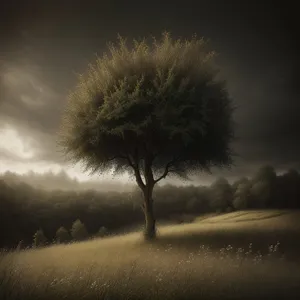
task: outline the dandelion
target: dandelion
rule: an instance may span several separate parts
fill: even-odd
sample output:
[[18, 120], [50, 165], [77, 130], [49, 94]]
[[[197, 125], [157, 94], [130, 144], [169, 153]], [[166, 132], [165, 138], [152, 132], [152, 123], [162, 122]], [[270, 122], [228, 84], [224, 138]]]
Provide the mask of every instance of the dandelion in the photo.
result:
[[278, 240], [274, 248], [274, 252], [277, 252], [279, 247], [280, 243]]
[[234, 248], [230, 245], [228, 245], [226, 248], [227, 251], [230, 251]]
[[161, 282], [162, 280], [162, 273], [158, 273], [156, 277], [156, 282]]
[[57, 284], [58, 282], [59, 284], [59, 280], [56, 278], [54, 278], [52, 282], [51, 281], [50, 286], [53, 286]]
[[102, 287], [107, 288], [111, 287], [110, 286], [108, 283], [104, 283], [102, 286]]
[[90, 286], [91, 289], [93, 289], [97, 287], [97, 282], [95, 281], [93, 282], [92, 283]]

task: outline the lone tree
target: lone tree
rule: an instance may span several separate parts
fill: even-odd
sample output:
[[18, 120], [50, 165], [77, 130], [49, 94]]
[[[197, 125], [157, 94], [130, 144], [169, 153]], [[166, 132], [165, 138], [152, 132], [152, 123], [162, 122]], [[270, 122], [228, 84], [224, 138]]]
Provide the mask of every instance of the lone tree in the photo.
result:
[[176, 175], [187, 180], [191, 174], [201, 170], [208, 170], [212, 166], [229, 166], [231, 162], [230, 143], [233, 137], [232, 103], [227, 91], [225, 82], [217, 79], [218, 71], [214, 63], [215, 52], [210, 50], [208, 42], [195, 36], [188, 40], [173, 40], [168, 33], [164, 33], [160, 42], [153, 37], [153, 43], [147, 43], [146, 39], [139, 41], [134, 40], [131, 46], [120, 36], [118, 45], [108, 44], [109, 52], [88, 67], [86, 74], [80, 75], [77, 87], [70, 93], [60, 133], [60, 144], [68, 159], [75, 163], [82, 162], [86, 171], [93, 173], [111, 171], [115, 174], [127, 172], [134, 177], [143, 194], [143, 209], [145, 216], [145, 238], [150, 239], [156, 237], [156, 230], [152, 195], [155, 184], [169, 175]]

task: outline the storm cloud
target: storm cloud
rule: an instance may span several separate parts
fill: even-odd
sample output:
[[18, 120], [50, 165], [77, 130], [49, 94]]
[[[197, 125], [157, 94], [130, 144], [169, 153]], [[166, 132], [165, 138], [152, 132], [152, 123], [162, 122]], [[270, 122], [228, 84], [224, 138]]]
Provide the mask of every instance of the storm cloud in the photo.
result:
[[[166, 1], [139, 2], [135, 1], [109, 1], [98, 4], [94, 1], [65, 1], [60, 4], [25, 1], [17, 7], [13, 4], [6, 3], [1, 11], [0, 76], [0, 131], [2, 138], [0, 145], [0, 164], [25, 163], [28, 169], [35, 163], [40, 163], [67, 166], [56, 145], [56, 135], [68, 92], [76, 83], [76, 73], [82, 73], [89, 62], [93, 61], [95, 54], [102, 55], [108, 41], [115, 41], [118, 33], [129, 38], [153, 35], [158, 36], [164, 30], [168, 30], [176, 37], [191, 37], [194, 33], [211, 39], [212, 46], [219, 52], [220, 75], [226, 79], [229, 91], [237, 108], [235, 115], [237, 140], [234, 145], [234, 150], [238, 155], [231, 170], [215, 171], [213, 176], [203, 175], [199, 178], [204, 182], [211, 180], [215, 174], [231, 177], [250, 174], [262, 164], [270, 163], [279, 171], [292, 167], [300, 168], [300, 143], [299, 60], [299, 49], [296, 44], [297, 31], [295, 9], [292, 2], [250, 1]], [[8, 139], [21, 141], [26, 150], [10, 150]]]

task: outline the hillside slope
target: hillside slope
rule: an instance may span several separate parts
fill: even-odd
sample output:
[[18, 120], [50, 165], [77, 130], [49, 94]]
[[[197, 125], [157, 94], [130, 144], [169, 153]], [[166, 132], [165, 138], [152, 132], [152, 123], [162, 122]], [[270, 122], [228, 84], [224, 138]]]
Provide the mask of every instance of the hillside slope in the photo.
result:
[[[193, 299], [300, 299], [300, 283], [299, 238], [300, 212], [258, 211], [247, 211], [208, 217], [192, 224], [166, 226], [160, 227], [158, 240], [150, 244], [143, 241], [140, 232], [66, 245], [57, 245], [41, 249], [17, 252], [4, 256], [0, 262], [0, 298], [13, 300], [26, 299], [55, 299], [59, 297], [66, 299]], [[279, 259], [283, 252], [292, 261]], [[1, 293], [7, 291], [11, 294], [5, 298]], [[256, 254], [257, 249], [266, 255]], [[2, 279], [9, 274], [9, 280]], [[17, 296], [11, 295], [17, 292]]]

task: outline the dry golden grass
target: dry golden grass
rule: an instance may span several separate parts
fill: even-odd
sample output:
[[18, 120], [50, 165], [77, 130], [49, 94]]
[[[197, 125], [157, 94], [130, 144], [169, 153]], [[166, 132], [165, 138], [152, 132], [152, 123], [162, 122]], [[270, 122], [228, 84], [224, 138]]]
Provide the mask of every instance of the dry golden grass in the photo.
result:
[[[210, 223], [231, 222], [235, 222], [240, 221], [245, 222], [258, 220], [262, 221], [270, 218], [274, 218], [285, 215], [289, 217], [289, 218], [294, 215], [299, 215], [299, 212], [294, 212], [287, 210], [251, 210], [247, 211], [240, 211], [228, 213], [220, 214], [213, 214], [209, 215], [210, 217], [203, 216], [196, 218], [196, 221], [201, 221], [202, 222], [204, 221]], [[275, 221], [277, 225], [279, 219], [273, 220], [274, 221]]]
[[[45, 248], [9, 253], [3, 256], [0, 266], [0, 299], [55, 299], [59, 297], [65, 299], [267, 299], [300, 299], [300, 264], [295, 261], [295, 251], [300, 251], [294, 235], [300, 224], [300, 212], [285, 212], [280, 215], [278, 211], [274, 212], [240, 212], [209, 218], [194, 224], [167, 226], [160, 228], [158, 241], [147, 243], [142, 240], [140, 232], [68, 245], [58, 245]], [[280, 259], [283, 251], [288, 259]], [[262, 253], [257, 253], [258, 248]]]

